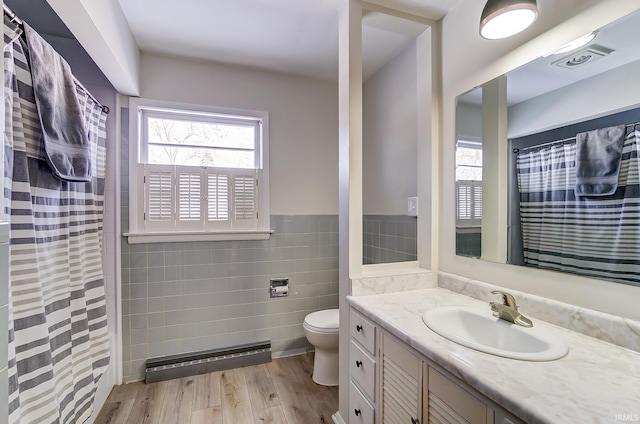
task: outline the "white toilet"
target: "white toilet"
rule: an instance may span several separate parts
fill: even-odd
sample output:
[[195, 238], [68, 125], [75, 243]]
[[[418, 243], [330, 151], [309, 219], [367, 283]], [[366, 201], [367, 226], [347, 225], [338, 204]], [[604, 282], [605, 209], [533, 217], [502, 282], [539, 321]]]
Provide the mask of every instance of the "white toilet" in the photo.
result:
[[305, 317], [303, 326], [305, 335], [307, 339], [315, 348], [315, 354], [313, 376], [313, 381], [320, 385], [329, 386], [337, 386], [339, 379], [339, 357], [338, 353], [339, 339], [339, 309], [331, 309], [314, 312], [309, 314]]

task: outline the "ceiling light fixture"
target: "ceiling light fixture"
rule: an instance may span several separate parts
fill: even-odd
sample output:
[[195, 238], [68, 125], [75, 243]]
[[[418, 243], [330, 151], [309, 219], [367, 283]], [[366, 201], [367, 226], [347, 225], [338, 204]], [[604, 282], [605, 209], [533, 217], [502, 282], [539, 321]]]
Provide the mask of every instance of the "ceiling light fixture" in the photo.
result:
[[580, 37], [573, 41], [563, 46], [557, 50], [551, 54], [560, 54], [568, 52], [579, 48], [587, 44], [593, 40], [596, 37], [597, 33], [595, 31]]
[[480, 24], [480, 34], [483, 38], [490, 39], [497, 39], [506, 38], [516, 34], [522, 31], [532, 24], [537, 19], [538, 13], [536, 0], [488, 0], [482, 12]]

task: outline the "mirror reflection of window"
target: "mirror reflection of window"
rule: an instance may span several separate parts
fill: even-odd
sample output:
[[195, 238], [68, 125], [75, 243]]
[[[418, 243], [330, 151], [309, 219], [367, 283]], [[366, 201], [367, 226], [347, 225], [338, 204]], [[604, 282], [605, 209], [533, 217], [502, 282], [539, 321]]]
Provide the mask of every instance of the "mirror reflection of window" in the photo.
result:
[[482, 145], [480, 142], [459, 140], [457, 143], [456, 154], [456, 180], [459, 181], [461, 180], [482, 181]]
[[456, 232], [457, 239], [456, 248], [458, 254], [462, 255], [479, 257], [481, 252], [482, 194], [482, 145], [480, 141], [458, 140], [456, 147]]

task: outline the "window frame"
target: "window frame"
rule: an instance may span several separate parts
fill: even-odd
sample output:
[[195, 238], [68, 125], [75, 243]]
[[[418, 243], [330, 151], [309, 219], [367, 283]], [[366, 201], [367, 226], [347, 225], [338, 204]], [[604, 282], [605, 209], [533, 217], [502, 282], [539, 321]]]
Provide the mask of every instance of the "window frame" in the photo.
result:
[[153, 144], [157, 145], [178, 146], [175, 144], [153, 143], [149, 143], [148, 125], [145, 125], [150, 118], [154, 118], [181, 121], [190, 122], [212, 123], [212, 117], [216, 123], [233, 125], [252, 126], [255, 132], [254, 145], [253, 149], [233, 147], [210, 147], [202, 145], [182, 145], [183, 147], [206, 148], [211, 149], [245, 151], [250, 151], [254, 152], [254, 169], [262, 169], [261, 141], [262, 137], [262, 131], [261, 127], [263, 119], [259, 117], [245, 115], [243, 116], [234, 116], [227, 113], [223, 114], [217, 113], [216, 114], [191, 111], [152, 107], [139, 108], [140, 133], [141, 139], [146, 142], [139, 144], [139, 159], [145, 163], [148, 163], [148, 145]]
[[[235, 240], [266, 240], [273, 231], [270, 228], [269, 199], [269, 112], [180, 103], [139, 98], [130, 98], [129, 103], [129, 231], [124, 234], [128, 239], [129, 244], [161, 242]], [[255, 170], [259, 187], [257, 199], [257, 229], [201, 229], [195, 228], [187, 230], [173, 229], [157, 229], [149, 230], [145, 228], [144, 215], [146, 208], [144, 179], [147, 156], [147, 139], [145, 122], [150, 117], [177, 119], [210, 122], [209, 118], [215, 118], [215, 122], [243, 123], [254, 122], [256, 126], [255, 155]], [[219, 167], [206, 167], [207, 170], [228, 169]], [[167, 165], [181, 167], [185, 165]], [[235, 149], [222, 147], [221, 149]], [[192, 166], [201, 169], [204, 167]]]

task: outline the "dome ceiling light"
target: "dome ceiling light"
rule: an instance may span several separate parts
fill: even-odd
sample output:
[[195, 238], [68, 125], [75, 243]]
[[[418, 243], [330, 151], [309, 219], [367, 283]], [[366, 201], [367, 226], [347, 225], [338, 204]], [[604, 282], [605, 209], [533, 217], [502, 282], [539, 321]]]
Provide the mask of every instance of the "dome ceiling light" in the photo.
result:
[[538, 13], [536, 0], [488, 0], [482, 12], [480, 24], [480, 35], [486, 39], [500, 39], [509, 37], [522, 31], [531, 25], [537, 19]]

